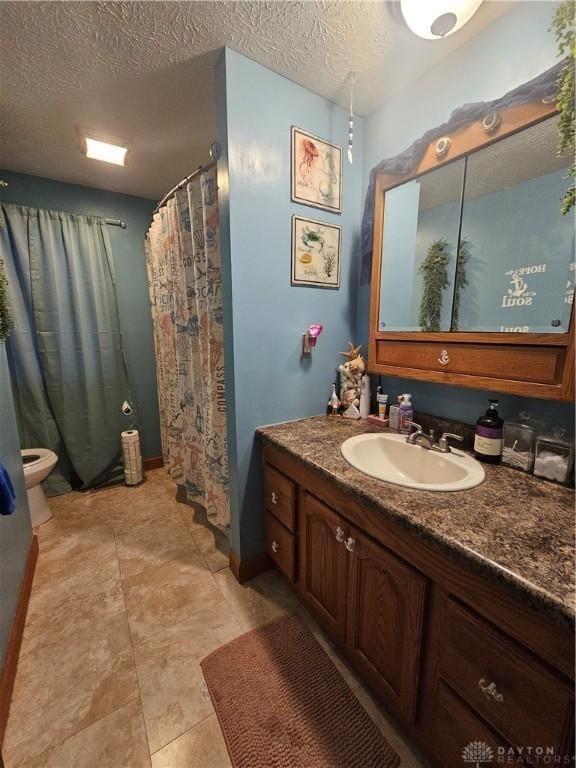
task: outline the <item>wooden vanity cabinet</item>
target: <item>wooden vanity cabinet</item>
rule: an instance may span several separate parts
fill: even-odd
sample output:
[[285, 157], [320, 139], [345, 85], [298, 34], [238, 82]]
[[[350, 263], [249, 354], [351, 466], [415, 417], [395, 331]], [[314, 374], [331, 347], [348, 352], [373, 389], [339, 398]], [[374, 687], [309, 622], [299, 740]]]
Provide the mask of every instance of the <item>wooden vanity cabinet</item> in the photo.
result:
[[[493, 752], [495, 764], [507, 764], [502, 755], [514, 754], [512, 765], [530, 767], [535, 756], [525, 749], [520, 758], [515, 746], [548, 748], [558, 758], [556, 764], [566, 764], [572, 754], [574, 701], [573, 686], [574, 653], [573, 632], [562, 628], [515, 600], [498, 585], [466, 570], [371, 510], [289, 457], [266, 444], [264, 452], [268, 551], [277, 568], [287, 577], [307, 607], [392, 716], [400, 722], [408, 735], [437, 768], [462, 768], [464, 749], [472, 742], [483, 742]], [[284, 501], [279, 504], [278, 488], [284, 489]], [[285, 525], [294, 520], [293, 531]], [[285, 516], [287, 506], [293, 515]]]
[[[510, 746], [484, 722], [445, 684], [440, 682], [434, 702], [433, 722], [436, 729], [434, 736], [434, 741], [430, 743], [439, 765], [445, 768], [461, 768], [466, 764], [463, 759], [463, 751], [469, 744], [480, 743], [490, 750], [492, 755], [509, 755]], [[517, 768], [521, 768], [526, 765], [521, 758], [510, 763]]]
[[349, 527], [339, 515], [306, 491], [301, 491], [298, 521], [300, 541], [300, 589], [302, 596], [323, 625], [331, 634], [339, 639], [344, 639], [346, 628], [347, 583], [348, 579], [349, 561], [345, 543], [349, 538]]
[[510, 744], [527, 745], [547, 745], [558, 755], [566, 743], [572, 716], [572, 693], [556, 675], [530, 653], [473, 612], [452, 598], [447, 598], [443, 605], [442, 639], [438, 661], [438, 679], [444, 682], [486, 722], [505, 737]]
[[346, 641], [357, 667], [391, 708], [402, 715], [407, 721], [412, 721], [415, 716], [427, 581], [425, 577], [386, 549], [374, 542], [355, 528], [351, 528], [352, 539], [347, 598], [348, 617]]
[[274, 515], [266, 513], [266, 545], [267, 551], [277, 567], [290, 581], [294, 581], [296, 576], [295, 536], [278, 521]]
[[300, 590], [302, 597], [323, 626], [337, 639], [344, 642], [357, 665], [393, 710], [410, 720], [414, 718], [426, 583], [424, 577], [384, 548], [369, 539], [337, 513], [308, 492], [302, 490], [299, 518], [300, 544]]

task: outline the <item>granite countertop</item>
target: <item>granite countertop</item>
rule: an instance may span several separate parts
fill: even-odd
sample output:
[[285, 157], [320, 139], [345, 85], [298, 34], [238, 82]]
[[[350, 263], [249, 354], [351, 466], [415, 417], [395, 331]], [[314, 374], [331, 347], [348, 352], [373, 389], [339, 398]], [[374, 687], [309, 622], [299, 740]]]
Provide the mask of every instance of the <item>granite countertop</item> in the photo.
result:
[[344, 420], [340, 417], [319, 417], [262, 427], [256, 430], [261, 439], [355, 495], [366, 504], [423, 541], [436, 546], [454, 559], [471, 567], [476, 571], [509, 586], [522, 601], [560, 621], [573, 626], [575, 617], [574, 598], [574, 491], [502, 466], [485, 465], [486, 479], [480, 486], [461, 492], [432, 492], [413, 490], [374, 479], [353, 468], [341, 457], [340, 446], [344, 440], [354, 435], [381, 430], [364, 422]]

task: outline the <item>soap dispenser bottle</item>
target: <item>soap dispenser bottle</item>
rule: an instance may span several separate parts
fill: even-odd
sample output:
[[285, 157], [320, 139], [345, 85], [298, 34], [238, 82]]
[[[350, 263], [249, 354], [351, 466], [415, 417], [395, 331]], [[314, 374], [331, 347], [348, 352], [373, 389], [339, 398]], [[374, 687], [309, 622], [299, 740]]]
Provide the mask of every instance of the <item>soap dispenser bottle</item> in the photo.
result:
[[476, 425], [474, 444], [474, 455], [480, 461], [487, 463], [499, 464], [501, 460], [503, 429], [503, 422], [498, 413], [498, 401], [494, 399], [489, 399], [489, 407], [484, 415], [477, 420]]
[[402, 394], [402, 400], [399, 406], [399, 420], [398, 431], [402, 434], [409, 434], [411, 429], [411, 424], [413, 421], [413, 408], [410, 394]]

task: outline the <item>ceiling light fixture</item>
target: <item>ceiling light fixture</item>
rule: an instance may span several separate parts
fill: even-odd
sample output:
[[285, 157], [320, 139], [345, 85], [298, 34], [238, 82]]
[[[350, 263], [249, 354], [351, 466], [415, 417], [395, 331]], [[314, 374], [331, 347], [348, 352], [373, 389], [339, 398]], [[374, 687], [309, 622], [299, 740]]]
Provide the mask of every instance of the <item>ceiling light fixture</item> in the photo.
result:
[[454, 33], [466, 24], [480, 7], [483, 0], [401, 0], [400, 7], [407, 25], [418, 36], [425, 39], [440, 39]]
[[92, 159], [100, 160], [101, 161], [118, 165], [125, 165], [127, 148], [92, 138], [86, 137], [85, 141], [86, 145], [86, 157]]

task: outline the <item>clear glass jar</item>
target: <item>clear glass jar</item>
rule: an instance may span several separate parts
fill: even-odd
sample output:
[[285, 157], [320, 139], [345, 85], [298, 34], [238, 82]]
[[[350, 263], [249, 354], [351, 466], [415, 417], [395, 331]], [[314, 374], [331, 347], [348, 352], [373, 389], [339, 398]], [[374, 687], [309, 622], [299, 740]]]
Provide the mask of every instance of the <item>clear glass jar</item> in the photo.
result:
[[561, 428], [553, 428], [552, 434], [542, 435], [537, 439], [536, 448], [536, 454], [534, 466], [534, 475], [563, 484], [568, 484], [572, 477], [574, 462], [574, 442], [565, 437], [565, 430]]
[[538, 435], [543, 431], [545, 426], [544, 422], [534, 419], [530, 412], [520, 412], [519, 414], [504, 421], [503, 432], [502, 463], [519, 469], [526, 472], [531, 472], [534, 466], [536, 442]]

